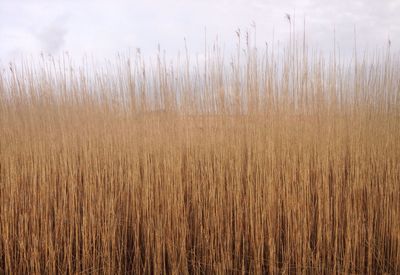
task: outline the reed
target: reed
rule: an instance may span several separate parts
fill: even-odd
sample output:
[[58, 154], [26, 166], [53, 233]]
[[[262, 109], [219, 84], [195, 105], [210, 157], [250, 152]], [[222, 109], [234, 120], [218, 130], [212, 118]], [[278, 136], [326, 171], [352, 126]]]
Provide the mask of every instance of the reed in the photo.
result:
[[246, 38], [231, 59], [216, 45], [207, 51], [206, 62], [197, 63], [185, 58], [181, 66], [168, 63], [161, 53], [155, 63], [147, 64], [139, 54], [120, 56], [101, 67], [91, 66], [87, 60], [77, 67], [70, 61], [68, 55], [15, 65], [0, 73], [0, 271], [6, 274], [177, 274], [227, 273], [232, 274], [400, 274], [400, 64], [397, 56], [389, 51], [347, 61], [337, 56], [324, 57], [293, 41], [281, 51], [255, 49]]

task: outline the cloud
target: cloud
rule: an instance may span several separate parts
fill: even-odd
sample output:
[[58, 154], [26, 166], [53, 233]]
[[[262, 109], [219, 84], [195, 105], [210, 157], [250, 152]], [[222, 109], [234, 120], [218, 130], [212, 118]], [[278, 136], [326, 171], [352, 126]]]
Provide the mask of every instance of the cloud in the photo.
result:
[[357, 28], [357, 46], [372, 49], [387, 44], [387, 40], [390, 36], [393, 49], [400, 49], [400, 16], [400, 1], [390, 0], [383, 1], [361, 0], [356, 1], [334, 0], [283, 0], [279, 1], [265, 0], [201, 0], [189, 0], [185, 1], [175, 0], [150, 0], [146, 1], [132, 0], [97, 1], [59, 0], [26, 0], [0, 1], [0, 59], [10, 59], [10, 53], [36, 53], [42, 51], [52, 54], [67, 50], [77, 56], [84, 54], [92, 54], [101, 58], [129, 48], [141, 48], [144, 55], [156, 53], [158, 44], [173, 56], [184, 48], [184, 37], [186, 39], [189, 51], [193, 54], [204, 52], [205, 35], [208, 43], [212, 44], [216, 36], [225, 49], [235, 49], [237, 39], [234, 32], [239, 28], [244, 32], [250, 30], [253, 21], [257, 27], [257, 45], [263, 47], [265, 42], [280, 41], [281, 45], [288, 39], [290, 29], [284, 13], [296, 14], [296, 32], [300, 34], [303, 30], [303, 21], [305, 17], [307, 38], [310, 45], [325, 52], [332, 51], [334, 31], [335, 30], [336, 41], [343, 51], [352, 54], [354, 44], [354, 28]]
[[36, 34], [36, 38], [40, 41], [41, 48], [48, 54], [54, 54], [58, 53], [62, 49], [65, 44], [65, 37], [67, 33], [66, 23], [67, 17], [64, 15], [59, 17], [41, 30]]

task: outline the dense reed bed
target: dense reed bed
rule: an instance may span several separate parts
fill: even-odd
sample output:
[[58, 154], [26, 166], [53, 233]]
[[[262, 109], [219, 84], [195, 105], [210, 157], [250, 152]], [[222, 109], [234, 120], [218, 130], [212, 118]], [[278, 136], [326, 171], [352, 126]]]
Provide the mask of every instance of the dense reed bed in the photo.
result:
[[208, 50], [205, 61], [190, 60], [187, 56], [177, 63], [167, 63], [161, 53], [153, 64], [145, 63], [139, 54], [119, 57], [98, 67], [86, 60], [74, 66], [67, 56], [11, 65], [0, 74], [0, 270], [6, 274], [290, 274], [400, 274], [400, 64], [397, 56], [387, 51], [362, 57], [355, 53], [352, 60], [344, 61], [336, 53], [323, 57], [308, 50], [306, 45], [292, 42], [284, 49], [256, 50], [246, 40], [232, 57], [226, 57], [217, 45]]

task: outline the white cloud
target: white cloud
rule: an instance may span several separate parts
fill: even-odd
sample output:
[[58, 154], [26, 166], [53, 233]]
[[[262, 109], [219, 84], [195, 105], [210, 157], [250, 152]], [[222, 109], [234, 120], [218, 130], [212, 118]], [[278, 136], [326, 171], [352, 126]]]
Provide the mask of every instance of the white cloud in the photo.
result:
[[217, 35], [222, 44], [227, 48], [233, 48], [236, 42], [235, 29], [240, 28], [244, 31], [251, 28], [251, 23], [255, 21], [257, 28], [257, 39], [259, 46], [263, 46], [265, 41], [271, 43], [273, 33], [276, 40], [284, 41], [288, 38], [289, 26], [284, 17], [285, 13], [296, 14], [296, 29], [301, 32], [305, 16], [307, 35], [311, 44], [325, 51], [333, 48], [333, 30], [336, 29], [336, 38], [344, 52], [352, 52], [354, 28], [356, 26], [359, 45], [372, 48], [385, 45], [389, 36], [392, 41], [392, 47], [398, 49], [400, 44], [397, 40], [400, 35], [400, 6], [399, 1], [382, 1], [308, 0], [296, 1], [292, 0], [270, 1], [255, 0], [217, 1], [206, 0], [202, 1], [163, 1], [159, 0], [139, 1], [82, 1], [20, 0], [18, 1], [0, 1], [0, 59], [6, 61], [20, 54], [38, 53], [43, 51], [55, 54], [62, 51], [68, 51], [76, 55], [87, 53], [102, 57], [111, 55], [117, 51], [140, 47], [143, 53], [150, 55], [156, 52], [158, 43], [172, 55], [183, 49], [185, 37], [189, 48], [193, 54], [202, 52], [204, 48], [204, 30], [207, 30], [208, 41], [214, 40]]

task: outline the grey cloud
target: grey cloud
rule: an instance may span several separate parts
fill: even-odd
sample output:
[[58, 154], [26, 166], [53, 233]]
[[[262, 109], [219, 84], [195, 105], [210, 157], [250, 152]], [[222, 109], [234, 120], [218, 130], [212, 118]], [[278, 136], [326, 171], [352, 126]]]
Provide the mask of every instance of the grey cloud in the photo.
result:
[[400, 50], [400, 16], [400, 0], [353, 0], [283, 0], [279, 1], [267, 0], [191, 0], [187, 1], [177, 0], [150, 0], [146, 1], [132, 0], [97, 1], [91, 0], [84, 1], [72, 0], [28, 0], [0, 1], [0, 58], [9, 58], [9, 52], [17, 51], [22, 53], [44, 51], [55, 54], [65, 49], [78, 56], [84, 53], [92, 53], [101, 57], [113, 52], [123, 50], [128, 47], [140, 47], [144, 55], [156, 53], [158, 42], [170, 55], [184, 48], [183, 40], [185, 36], [190, 53], [203, 53], [206, 34], [208, 43], [212, 43], [216, 35], [226, 50], [235, 49], [236, 39], [235, 30], [239, 28], [243, 30], [250, 29], [253, 21], [257, 27], [257, 43], [262, 47], [275, 41], [285, 42], [289, 36], [290, 27], [284, 17], [286, 13], [297, 15], [291, 18], [296, 18], [295, 30], [300, 36], [305, 22], [307, 41], [316, 48], [328, 53], [332, 50], [334, 33], [337, 45], [345, 52], [352, 55], [354, 43], [354, 27], [357, 31], [357, 47], [373, 49], [377, 46], [386, 45], [390, 37], [393, 50]]
[[59, 52], [64, 46], [66, 41], [65, 37], [67, 33], [67, 29], [66, 24], [68, 16], [64, 15], [59, 17], [51, 23], [45, 27], [36, 34], [36, 38], [39, 40], [42, 48], [45, 52], [51, 54], [55, 54]]

